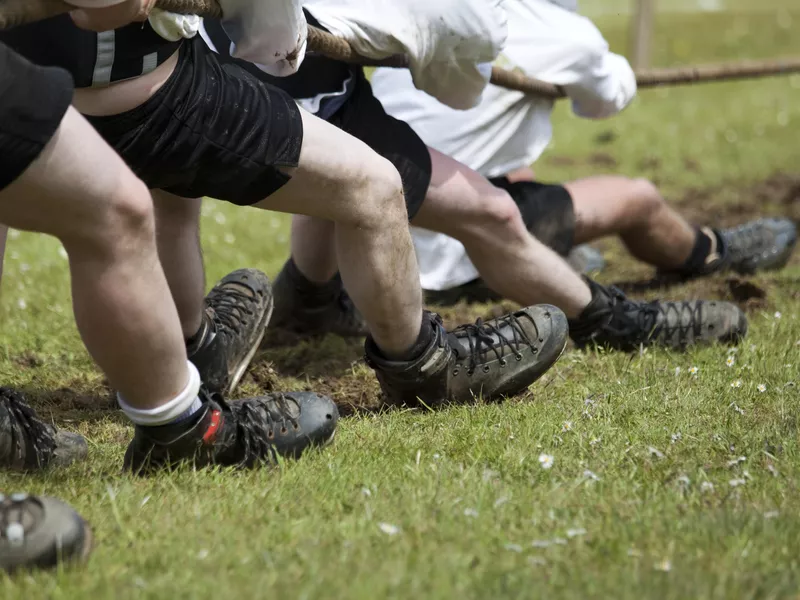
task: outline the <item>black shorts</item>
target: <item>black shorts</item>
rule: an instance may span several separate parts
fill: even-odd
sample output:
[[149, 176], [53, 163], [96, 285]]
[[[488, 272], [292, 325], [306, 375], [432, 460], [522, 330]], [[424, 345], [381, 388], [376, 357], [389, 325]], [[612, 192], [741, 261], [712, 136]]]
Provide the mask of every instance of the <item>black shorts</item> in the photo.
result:
[[72, 79], [67, 71], [57, 68], [47, 68], [36, 66], [0, 42], [0, 189], [4, 189], [21, 175], [38, 157], [57, 131], [63, 118], [71, 103], [74, 89]]
[[105, 117], [87, 117], [104, 138], [125, 160], [134, 172], [151, 188], [158, 188], [182, 197], [208, 196], [240, 205], [255, 204], [281, 188], [291, 178], [277, 167], [296, 167], [299, 161], [303, 132], [300, 109], [288, 94], [261, 81], [232, 60], [219, 56], [208, 49], [199, 35], [182, 45], [177, 66], [168, 81], [146, 102], [129, 112]]
[[350, 98], [328, 121], [334, 125], [365, 143], [395, 166], [402, 178], [409, 220], [414, 218], [422, 205], [430, 185], [432, 169], [430, 153], [426, 145], [408, 124], [389, 115], [380, 102], [374, 95], [370, 84], [362, 72], [359, 72], [356, 86]]
[[565, 186], [526, 181], [511, 183], [503, 176], [489, 180], [496, 186], [507, 190], [518, 206], [527, 229], [540, 241], [564, 257], [572, 250], [574, 243], [575, 219], [573, 200]]

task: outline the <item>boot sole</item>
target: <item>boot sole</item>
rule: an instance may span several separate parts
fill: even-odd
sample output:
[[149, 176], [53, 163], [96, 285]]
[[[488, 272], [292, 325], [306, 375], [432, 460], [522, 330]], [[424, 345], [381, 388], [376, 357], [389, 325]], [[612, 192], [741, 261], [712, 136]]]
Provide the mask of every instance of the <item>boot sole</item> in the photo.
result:
[[237, 366], [226, 390], [226, 395], [231, 395], [239, 384], [241, 379], [252, 361], [253, 358], [258, 350], [263, 339], [274, 309], [274, 297], [271, 296], [267, 309], [258, 327], [259, 333], [247, 354]]

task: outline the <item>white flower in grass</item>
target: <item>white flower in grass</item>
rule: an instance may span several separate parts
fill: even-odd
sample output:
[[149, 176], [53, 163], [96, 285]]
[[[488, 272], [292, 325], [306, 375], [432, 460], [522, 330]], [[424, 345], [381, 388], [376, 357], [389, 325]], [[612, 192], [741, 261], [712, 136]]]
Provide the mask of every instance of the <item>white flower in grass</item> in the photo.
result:
[[206, 549], [202, 549], [198, 552], [197, 556], [198, 560], [205, 560], [209, 555], [209, 551]]
[[688, 371], [690, 375], [695, 376], [699, 373], [699, 368], [695, 366], [693, 366], [689, 368]]
[[683, 435], [679, 432], [677, 432], [671, 435], [671, 443], [674, 444], [681, 440]]
[[585, 535], [587, 534], [587, 530], [583, 528], [574, 528], [566, 531], [566, 534], [568, 538], [572, 538]]
[[728, 356], [726, 360], [726, 365], [729, 367], [733, 367], [735, 364], [735, 357], [731, 355], [732, 356]]
[[543, 453], [539, 455], [538, 459], [540, 466], [544, 469], [549, 469], [553, 467], [554, 461], [554, 456], [547, 454]]
[[677, 478], [677, 482], [681, 485], [685, 487], [689, 486], [691, 482], [689, 477], [686, 474], [682, 475]]
[[214, 221], [215, 220], [217, 224], [222, 225], [226, 223], [226, 219], [225, 215], [221, 213], [217, 213], [214, 217]]
[[741, 415], [745, 415], [745, 411], [741, 408], [735, 403], [731, 403], [730, 406], [736, 412]]
[[700, 488], [703, 493], [709, 493], [714, 491], [714, 485], [712, 482], [708, 481], [703, 481], [701, 484]]
[[660, 451], [654, 447], [650, 446], [648, 449], [649, 454], [659, 459], [664, 458], [664, 454]]
[[779, 515], [779, 511], [775, 510], [771, 511], [769, 511], [765, 512], [763, 516], [764, 516], [765, 519], [773, 519], [778, 517]]
[[24, 273], [29, 271], [31, 267], [30, 266], [30, 265], [26, 263], [22, 263], [20, 266], [20, 271]]
[[740, 379], [738, 379], [731, 382], [730, 387], [736, 389], [740, 388], [742, 385], [742, 380]]
[[27, 304], [25, 300], [26, 299], [20, 298], [17, 303], [17, 305], [20, 310], [24, 310], [27, 308]]
[[599, 481], [600, 477], [596, 474], [590, 470], [586, 469], [583, 473], [583, 477], [587, 479], [595, 481]]
[[520, 545], [516, 544], [505, 544], [503, 549], [517, 553], [521, 553], [522, 552], [522, 548]]
[[590, 441], [590, 446], [595, 446], [601, 443], [602, 439], [601, 437], [597, 437]]
[[227, 233], [224, 235], [224, 239], [225, 243], [231, 245], [235, 243], [235, 237], [232, 233]]
[[774, 318], [777, 319], [781, 319], [782, 315], [783, 314], [779, 311], [776, 311], [774, 314]]
[[766, 392], [767, 388], [766, 384], [761, 383], [763, 384], [758, 384], [757, 389], [760, 393], [762, 393]]
[[532, 547], [541, 549], [550, 547], [553, 543], [551, 541], [547, 540], [534, 540], [531, 544]]
[[767, 465], [767, 470], [774, 476], [772, 477], [777, 477], [779, 474], [777, 470], [774, 466], [774, 465], [770, 463], [770, 464]]
[[731, 479], [728, 484], [732, 487], [737, 487], [745, 485], [746, 481], [744, 478], [739, 478], [735, 479]]
[[679, 376], [681, 372], [681, 367], [675, 367], [675, 372], [674, 370], [675, 376]]
[[670, 572], [672, 567], [670, 559], [664, 559], [654, 565], [654, 569], [663, 572]]
[[728, 461], [726, 465], [729, 469], [730, 468], [746, 461], [748, 459], [744, 456], [739, 456], [738, 458]]
[[381, 531], [387, 535], [392, 536], [396, 535], [400, 532], [400, 528], [394, 525], [387, 523], [379, 523], [378, 526]]
[[472, 518], [477, 518], [479, 514], [478, 511], [473, 508], [465, 508], [463, 512], [464, 516]]
[[572, 422], [570, 421], [565, 421], [562, 426], [562, 432], [568, 432], [572, 430]]

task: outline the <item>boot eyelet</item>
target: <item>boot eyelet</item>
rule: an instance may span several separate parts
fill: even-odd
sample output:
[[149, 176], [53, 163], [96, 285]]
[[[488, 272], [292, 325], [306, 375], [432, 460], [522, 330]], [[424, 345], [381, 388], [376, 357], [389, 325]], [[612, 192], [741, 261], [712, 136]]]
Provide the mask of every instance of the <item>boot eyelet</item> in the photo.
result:
[[531, 348], [533, 354], [537, 354], [538, 352], [538, 348], [534, 347]]
[[295, 431], [299, 431], [300, 429], [299, 425], [295, 423], [293, 424], [293, 428]]
[[521, 361], [523, 357], [522, 356], [521, 354], [515, 354], [515, 359], [517, 362]]
[[268, 439], [274, 439], [274, 430], [270, 429], [268, 432], [268, 436], [267, 434]]
[[282, 435], [286, 435], [284, 434], [288, 433], [288, 429], [284, 426], [283, 426], [280, 431]]
[[468, 370], [467, 373], [468, 376], [472, 376], [474, 374], [474, 370]]
[[458, 376], [459, 372], [460, 372], [459, 369], [454, 369], [452, 374], [454, 375], [452, 376]]
[[507, 361], [505, 359], [501, 359], [499, 362], [500, 366], [503, 367], [507, 366]]
[[484, 365], [483, 370], [484, 373], [488, 373], [490, 371], [490, 367], [488, 365]]

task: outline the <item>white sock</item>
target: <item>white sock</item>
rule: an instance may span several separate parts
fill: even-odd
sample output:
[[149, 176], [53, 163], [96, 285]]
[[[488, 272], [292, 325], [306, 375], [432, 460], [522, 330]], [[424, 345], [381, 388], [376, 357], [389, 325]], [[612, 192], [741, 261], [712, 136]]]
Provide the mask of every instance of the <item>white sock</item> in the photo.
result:
[[189, 375], [189, 379], [183, 390], [174, 398], [161, 406], [151, 409], [139, 409], [129, 406], [118, 393], [118, 402], [123, 412], [136, 424], [144, 426], [159, 426], [184, 421], [190, 417], [202, 408], [202, 403], [198, 396], [201, 384], [200, 376], [196, 368], [191, 362], [187, 361]]

